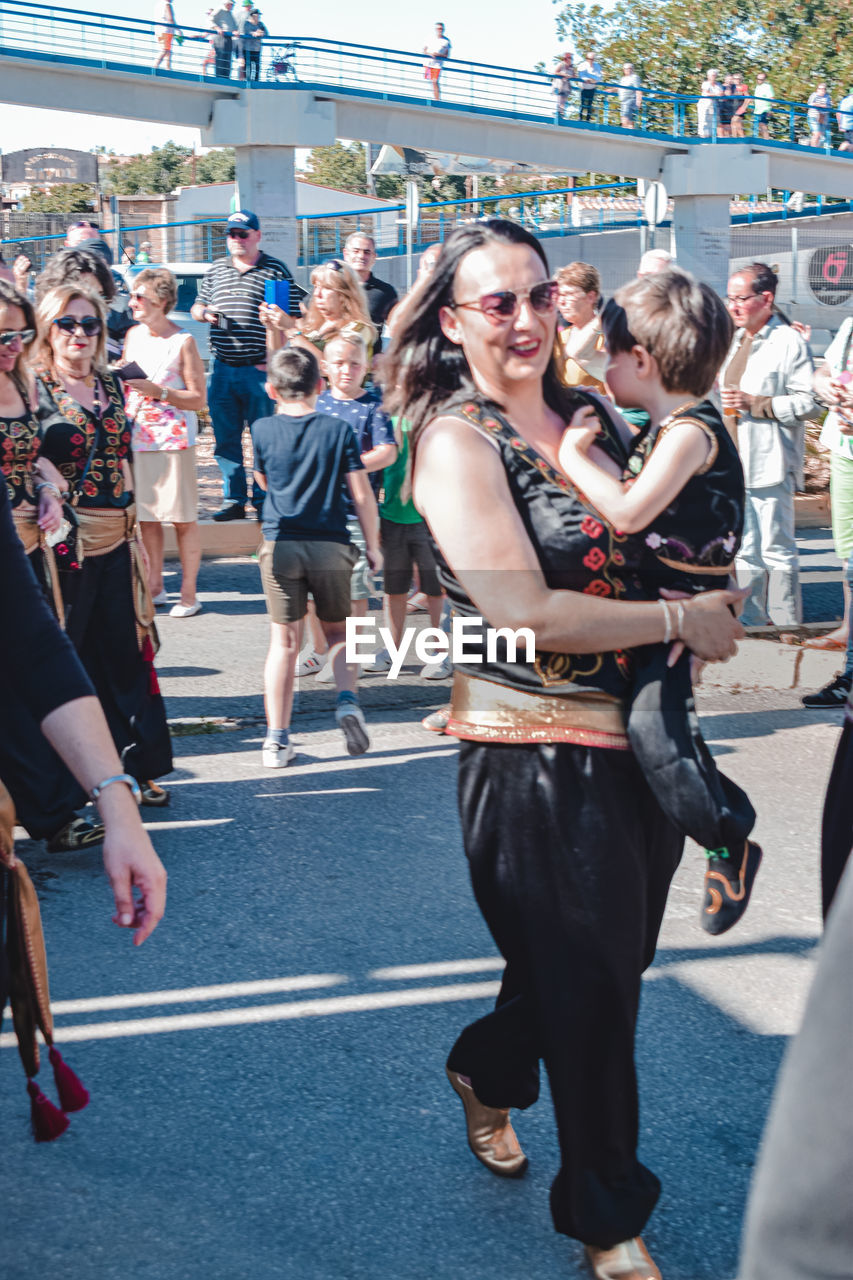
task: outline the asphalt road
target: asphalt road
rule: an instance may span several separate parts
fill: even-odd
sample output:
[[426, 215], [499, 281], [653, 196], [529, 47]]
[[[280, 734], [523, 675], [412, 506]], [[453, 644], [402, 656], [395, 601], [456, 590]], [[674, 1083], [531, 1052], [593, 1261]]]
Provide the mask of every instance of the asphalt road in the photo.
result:
[[[586, 1276], [578, 1246], [551, 1231], [547, 1194], [558, 1160], [548, 1092], [516, 1124], [531, 1167], [519, 1183], [496, 1180], [473, 1159], [465, 1144], [462, 1112], [443, 1075], [444, 1054], [462, 1025], [489, 1006], [501, 965], [470, 894], [455, 810], [455, 745], [420, 729], [419, 719], [447, 693], [410, 675], [395, 685], [378, 678], [364, 681], [363, 701], [374, 737], [371, 754], [354, 761], [343, 753], [330, 690], [304, 680], [293, 730], [298, 753], [292, 767], [278, 773], [261, 768], [260, 681], [267, 630], [255, 565], [237, 560], [203, 566], [204, 613], [191, 621], [163, 620], [160, 666], [170, 714], [191, 731], [177, 737], [172, 806], [146, 819], [171, 876], [168, 916], [139, 952], [109, 922], [110, 906], [97, 852], [52, 858], [26, 841], [20, 846], [41, 894], [60, 1044], [92, 1093], [92, 1102], [57, 1143], [37, 1147], [29, 1137], [23, 1073], [6, 1029], [0, 1060], [2, 1278], [20, 1280], [40, 1274], [75, 1280], [532, 1280]], [[690, 847], [674, 882], [657, 958], [645, 985], [638, 1046], [643, 1159], [662, 1177], [665, 1190], [645, 1237], [667, 1280], [733, 1279], [745, 1197], [781, 1053], [799, 1019], [820, 927], [817, 872], [819, 812], [841, 716], [802, 711], [797, 691], [761, 688], [736, 694], [712, 688], [699, 698], [706, 734], [721, 762], [756, 801], [765, 860], [748, 915], [733, 933], [713, 940], [697, 924], [703, 861]]]

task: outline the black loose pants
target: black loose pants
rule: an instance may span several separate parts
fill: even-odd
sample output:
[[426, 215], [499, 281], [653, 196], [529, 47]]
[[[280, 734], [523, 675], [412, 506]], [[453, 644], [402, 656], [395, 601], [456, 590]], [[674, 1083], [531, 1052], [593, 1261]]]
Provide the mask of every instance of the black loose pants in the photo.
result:
[[486, 745], [466, 743], [460, 753], [459, 800], [463, 837], [477, 903], [507, 964], [495, 1010], [464, 1029], [450, 1053], [447, 1067], [470, 1077], [476, 1094], [485, 1105], [525, 1109], [538, 1099], [540, 1059], [546, 1063], [556, 1115], [562, 1163], [550, 1192], [555, 1229], [589, 1244], [608, 1246], [640, 1234], [658, 1199], [660, 1181], [637, 1160], [638, 1104], [633, 1047], [643, 971], [652, 961], [671, 878], [680, 860], [683, 838], [661, 811], [630, 752], [562, 744]]

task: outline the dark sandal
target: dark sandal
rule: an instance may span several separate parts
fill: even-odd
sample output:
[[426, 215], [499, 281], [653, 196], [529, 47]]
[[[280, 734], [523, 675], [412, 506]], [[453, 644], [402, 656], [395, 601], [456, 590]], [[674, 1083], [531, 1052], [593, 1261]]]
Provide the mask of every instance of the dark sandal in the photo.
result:
[[75, 816], [51, 837], [46, 841], [47, 853], [75, 852], [103, 842], [105, 830], [103, 824], [93, 822], [84, 816]]
[[150, 780], [140, 784], [142, 798], [141, 805], [151, 807], [165, 807], [169, 805], [171, 797], [171, 793], [154, 782]]

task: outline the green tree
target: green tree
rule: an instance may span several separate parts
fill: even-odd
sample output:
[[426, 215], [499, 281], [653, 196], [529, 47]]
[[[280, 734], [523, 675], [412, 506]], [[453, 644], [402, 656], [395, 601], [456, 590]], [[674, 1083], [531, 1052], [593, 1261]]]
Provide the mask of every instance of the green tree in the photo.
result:
[[93, 185], [81, 183], [57, 185], [47, 191], [40, 188], [33, 188], [30, 195], [23, 199], [22, 207], [25, 212], [52, 213], [86, 213], [95, 209], [95, 191]]
[[757, 70], [766, 70], [777, 97], [804, 103], [819, 78], [826, 78], [836, 101], [848, 91], [853, 73], [853, 48], [848, 37], [850, 0], [764, 0], [651, 0], [639, 7], [631, 0], [617, 0], [612, 8], [584, 0], [571, 0], [561, 6], [557, 18], [557, 36], [567, 38], [581, 57], [592, 47], [608, 80], [619, 79], [623, 62], [632, 62], [646, 85], [677, 93], [697, 93], [706, 69], [712, 66], [724, 71], [744, 71], [751, 86]]
[[310, 181], [359, 194], [367, 194], [365, 146], [359, 142], [344, 142], [340, 140], [329, 146], [314, 148], [309, 154], [306, 164], [306, 175]]
[[[233, 148], [221, 148], [209, 152], [196, 158], [195, 165], [195, 183], [208, 183], [234, 181], [236, 170], [235, 154]], [[192, 160], [190, 159], [184, 166], [185, 175], [183, 179], [184, 184], [191, 182]]]

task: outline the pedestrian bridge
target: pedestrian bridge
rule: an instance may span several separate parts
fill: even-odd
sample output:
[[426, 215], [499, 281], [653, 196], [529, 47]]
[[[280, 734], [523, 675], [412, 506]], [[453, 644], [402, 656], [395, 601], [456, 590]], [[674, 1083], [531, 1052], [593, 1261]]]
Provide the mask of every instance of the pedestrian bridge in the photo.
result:
[[565, 115], [560, 117], [548, 74], [448, 59], [441, 77], [441, 99], [436, 101], [424, 76], [423, 55], [312, 38], [269, 38], [263, 45], [259, 80], [253, 83], [203, 74], [202, 65], [210, 50], [208, 30], [184, 28], [182, 43], [173, 45], [171, 69], [152, 67], [158, 52], [153, 22], [18, 0], [5, 0], [0, 12], [0, 100], [10, 103], [199, 127], [205, 144], [235, 146], [240, 198], [264, 219], [266, 241], [291, 257], [295, 233], [294, 148], [327, 145], [339, 137], [515, 161], [569, 173], [604, 172], [663, 182], [675, 202], [675, 226], [684, 246], [678, 256], [715, 284], [724, 279], [729, 199], [733, 193], [760, 193], [771, 187], [851, 198], [853, 194], [853, 154], [833, 150], [831, 132], [823, 149], [802, 146], [798, 140], [806, 127], [804, 104], [775, 102], [771, 138], [723, 138], [714, 123], [710, 138], [696, 137], [698, 97], [644, 88], [636, 129], [621, 129], [617, 86], [604, 84], [596, 93], [591, 121], [577, 120], [577, 93], [569, 97]]

